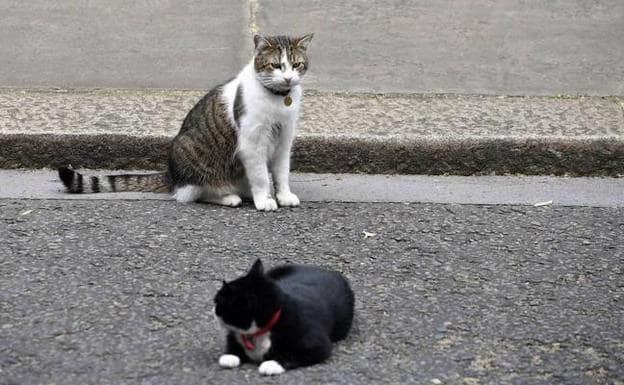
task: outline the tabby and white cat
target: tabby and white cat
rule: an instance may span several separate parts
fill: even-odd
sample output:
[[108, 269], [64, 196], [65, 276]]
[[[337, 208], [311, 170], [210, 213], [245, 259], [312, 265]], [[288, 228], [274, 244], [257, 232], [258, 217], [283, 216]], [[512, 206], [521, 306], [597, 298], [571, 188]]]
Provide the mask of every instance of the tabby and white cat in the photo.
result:
[[[272, 36], [254, 35], [255, 53], [252, 60], [235, 78], [213, 89], [196, 104], [187, 115], [177, 136], [173, 139], [168, 156], [168, 172], [143, 175], [131, 175], [85, 176], [67, 167], [59, 168], [59, 176], [69, 193], [86, 193], [128, 191], [149, 191], [156, 192], [173, 191], [175, 199], [181, 202], [204, 201], [234, 207], [242, 204], [241, 196], [252, 198], [257, 210], [269, 211], [276, 210], [278, 206], [298, 206], [300, 202], [297, 196], [290, 191], [289, 182], [290, 156], [302, 98], [301, 80], [308, 68], [307, 48], [314, 34], [309, 34], [302, 37]], [[271, 194], [273, 186], [277, 203]], [[270, 185], [272, 175], [274, 186]]]
[[259, 362], [259, 372], [264, 375], [278, 375], [289, 369], [321, 363], [330, 356], [333, 342], [344, 339], [350, 330], [354, 313], [354, 295], [345, 277], [338, 273], [312, 266], [294, 265], [283, 265], [272, 269], [265, 274], [261, 260], [257, 260], [247, 275], [230, 282], [225, 282], [215, 297], [215, 315], [227, 333], [225, 353], [219, 358], [219, 365], [224, 368], [236, 368], [243, 362]]

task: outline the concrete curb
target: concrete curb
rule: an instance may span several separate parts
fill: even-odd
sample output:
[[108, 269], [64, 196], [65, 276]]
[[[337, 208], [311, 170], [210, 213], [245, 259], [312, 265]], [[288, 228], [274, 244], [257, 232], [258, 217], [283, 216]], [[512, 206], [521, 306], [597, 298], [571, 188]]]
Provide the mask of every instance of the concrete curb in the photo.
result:
[[[473, 139], [459, 140], [425, 139], [406, 141], [341, 138], [303, 137], [296, 142], [293, 157], [293, 170], [301, 172], [332, 173], [485, 175], [498, 174], [597, 176], [618, 176], [624, 174], [624, 141], [612, 139], [580, 139], [576, 140], [553, 138], [549, 140], [539, 139]], [[0, 146], [3, 150], [0, 159], [0, 168], [32, 168], [57, 167], [69, 164], [81, 168], [126, 169], [163, 169], [166, 165], [166, 151], [169, 141], [167, 137], [141, 137], [118, 135], [57, 135], [47, 134], [35, 135], [15, 134], [11, 135], [0, 135]]]
[[[456, 175], [497, 174], [618, 176], [624, 174], [624, 116], [621, 99], [612, 97], [520, 98], [449, 95], [380, 95], [307, 92], [293, 158], [293, 170], [303, 172], [409, 174], [451, 174]], [[167, 145], [187, 111], [202, 93], [196, 91], [139, 90], [0, 90], [0, 137], [0, 168], [43, 168], [71, 164], [75, 167], [117, 169], [161, 169], [165, 166]]]

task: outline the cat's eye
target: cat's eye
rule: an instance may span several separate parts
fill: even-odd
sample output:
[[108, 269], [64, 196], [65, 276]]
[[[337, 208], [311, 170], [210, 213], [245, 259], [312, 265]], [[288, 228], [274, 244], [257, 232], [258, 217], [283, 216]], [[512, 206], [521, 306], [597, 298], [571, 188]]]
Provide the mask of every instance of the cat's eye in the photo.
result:
[[293, 68], [299, 68], [303, 66], [303, 63], [301, 62], [297, 62], [293, 64]]
[[274, 69], [279, 69], [281, 68], [281, 64], [279, 63], [271, 63], [271, 67]]

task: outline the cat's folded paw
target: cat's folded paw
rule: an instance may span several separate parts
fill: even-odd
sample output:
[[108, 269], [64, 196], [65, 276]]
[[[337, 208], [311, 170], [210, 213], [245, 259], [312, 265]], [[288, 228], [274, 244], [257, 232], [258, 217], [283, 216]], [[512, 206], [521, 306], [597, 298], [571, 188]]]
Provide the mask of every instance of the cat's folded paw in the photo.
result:
[[262, 375], [270, 376], [274, 375], [278, 375], [283, 373], [286, 371], [285, 370], [278, 362], [273, 360], [268, 360], [270, 361], [263, 361], [259, 367], [259, 373]]
[[278, 206], [275, 200], [271, 198], [266, 198], [262, 199], [254, 199], [254, 203], [257, 210], [262, 211], [273, 211], [277, 210]]
[[289, 207], [294, 207], [299, 206], [300, 202], [299, 198], [294, 194], [291, 192], [278, 192], [276, 195], [277, 200], [280, 206]]
[[225, 196], [221, 198], [221, 204], [227, 206], [232, 207], [236, 207], [241, 205], [242, 204], [242, 200], [239, 196], [234, 194], [230, 194]]
[[221, 355], [218, 362], [220, 367], [225, 368], [235, 368], [239, 366], [240, 364], [240, 359], [238, 356], [230, 354], [224, 354], [222, 355]]

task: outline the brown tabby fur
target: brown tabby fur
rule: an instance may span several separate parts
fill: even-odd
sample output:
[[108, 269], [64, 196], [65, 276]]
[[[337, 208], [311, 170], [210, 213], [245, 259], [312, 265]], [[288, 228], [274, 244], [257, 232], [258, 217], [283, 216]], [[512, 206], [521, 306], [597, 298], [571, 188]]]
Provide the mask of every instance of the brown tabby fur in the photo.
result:
[[[168, 156], [168, 172], [142, 175], [125, 175], [85, 176], [69, 168], [65, 167], [59, 169], [59, 175], [69, 193], [133, 191], [170, 192], [174, 187], [188, 185], [210, 185], [218, 188], [230, 184], [244, 175], [243, 166], [236, 156], [237, 138], [236, 124], [245, 111], [242, 101], [242, 89], [238, 88], [234, 104], [234, 123], [228, 117], [227, 108], [220, 98], [223, 84], [214, 88], [200, 100], [189, 112], [183, 122], [180, 131], [172, 141]], [[287, 53], [289, 62], [300, 66], [299, 71], [303, 76], [309, 66], [305, 48], [300, 45], [303, 38], [293, 38], [285, 36], [262, 37], [255, 35], [256, 54], [254, 58], [254, 68], [258, 74], [268, 73], [272, 71], [271, 63], [279, 62], [283, 51]]]

